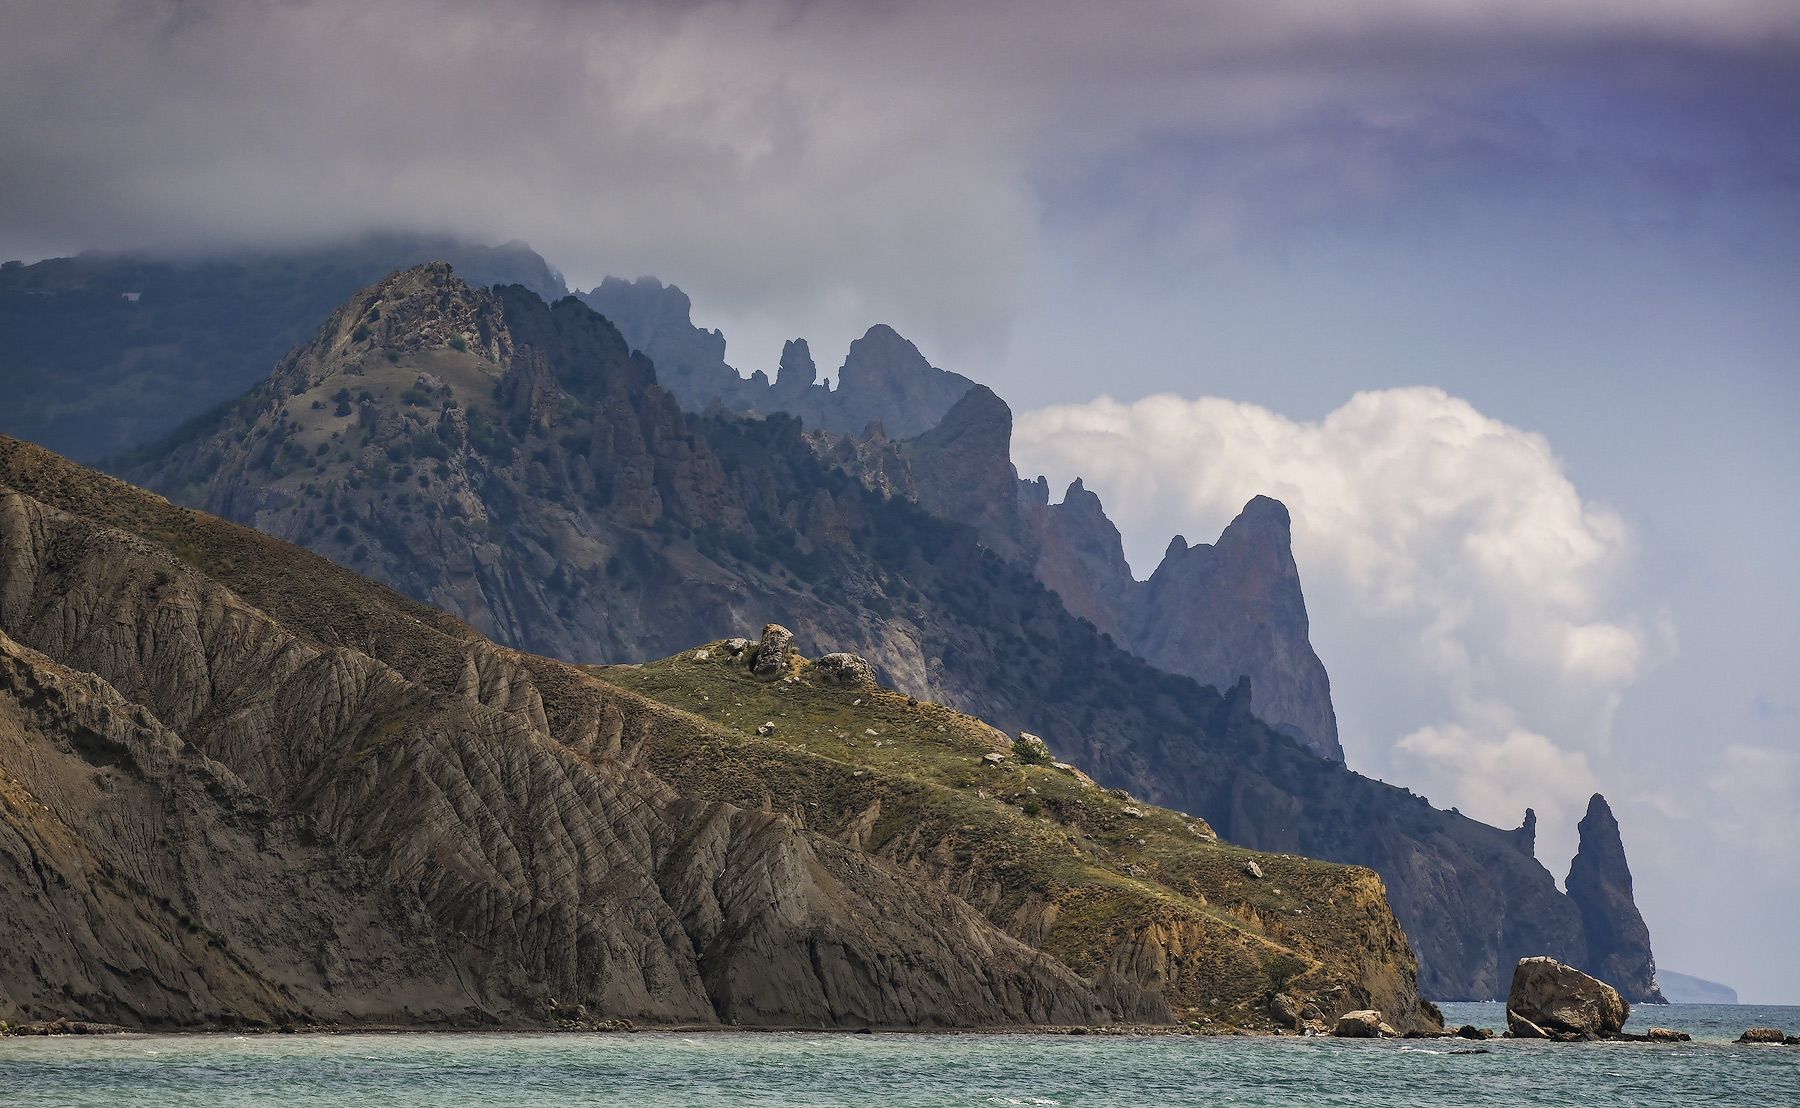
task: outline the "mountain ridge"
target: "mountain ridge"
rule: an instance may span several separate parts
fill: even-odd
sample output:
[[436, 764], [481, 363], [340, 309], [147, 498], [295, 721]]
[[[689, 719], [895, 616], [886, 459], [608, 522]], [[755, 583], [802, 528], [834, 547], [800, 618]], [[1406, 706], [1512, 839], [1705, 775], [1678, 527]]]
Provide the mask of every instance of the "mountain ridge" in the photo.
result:
[[[746, 420], [684, 413], [612, 326], [572, 299], [549, 306], [522, 290], [473, 291], [441, 267], [421, 267], [357, 297], [269, 380], [213, 424], [132, 464], [144, 482], [320, 550], [456, 612], [517, 645], [583, 661], [672, 654], [713, 628], [779, 622], [793, 626], [804, 650], [854, 648], [903, 692], [981, 711], [1005, 730], [1031, 730], [1102, 781], [1169, 807], [1201, 814], [1231, 842], [1371, 866], [1386, 876], [1390, 896], [1421, 957], [1423, 988], [1446, 999], [1500, 997], [1517, 956], [1546, 953], [1580, 965], [1587, 951], [1577, 910], [1511, 831], [1489, 828], [1314, 756], [1258, 719], [1247, 681], [1220, 691], [1151, 668], [1072, 615], [1044, 584], [984, 545], [974, 528], [945, 522], [828, 463], [843, 454], [891, 459], [890, 488], [913, 480], [902, 452], [877, 432], [824, 447], [785, 415]], [[431, 342], [389, 341], [411, 321], [430, 328]]]
[[[845, 762], [712, 723], [567, 665], [488, 644], [465, 625], [276, 539], [207, 517], [0, 435], [0, 688], [0, 857], [39, 877], [5, 885], [13, 973], [0, 980], [0, 1006], [22, 1017], [75, 1016], [145, 1026], [238, 1026], [287, 1022], [445, 1026], [571, 1026], [607, 1019], [789, 1026], [950, 1026], [1171, 1020], [1174, 1001], [1191, 1017], [1255, 1024], [1273, 965], [1333, 1008], [1378, 1001], [1410, 1025], [1430, 1025], [1401, 935], [1369, 871], [1243, 853], [1171, 813], [1137, 812], [1053, 767], [982, 770], [983, 723], [877, 689], [843, 689], [791, 658], [790, 679], [757, 686], [878, 724], [912, 749], [945, 749], [956, 774], [1031, 781], [1076, 800], [1085, 829], [1038, 819], [953, 782], [935, 785], [875, 758], [847, 780]], [[1237, 874], [1244, 858], [1261, 857], [1311, 912], [1250, 930], [1235, 903], [1267, 895]], [[1157, 838], [1159, 865], [1181, 863], [1186, 892], [1132, 875], [1126, 861], [1136, 821]], [[793, 809], [732, 802], [733, 781], [759, 777], [776, 756]], [[1113, 934], [1058, 925], [1058, 902], [1106, 896]], [[932, 876], [939, 854], [977, 890], [1017, 885], [982, 911]], [[871, 836], [869, 796], [894, 807], [909, 835]], [[971, 815], [987, 826], [987, 858], [952, 840]], [[902, 815], [916, 795], [952, 808], [948, 825]], [[1085, 864], [1046, 870], [1044, 860], [1072, 845]], [[754, 683], [720, 652], [721, 680]], [[682, 659], [683, 688], [710, 672]], [[873, 695], [880, 717], [858, 710]]]

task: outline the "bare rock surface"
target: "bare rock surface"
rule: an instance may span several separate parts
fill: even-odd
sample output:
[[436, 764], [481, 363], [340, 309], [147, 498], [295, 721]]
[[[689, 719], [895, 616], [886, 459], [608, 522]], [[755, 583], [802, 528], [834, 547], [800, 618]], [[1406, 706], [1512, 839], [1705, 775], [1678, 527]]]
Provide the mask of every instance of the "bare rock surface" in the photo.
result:
[[[1331, 1033], [1334, 1037], [1356, 1038], [1374, 1038], [1383, 1037], [1386, 1026], [1380, 1011], [1363, 1009], [1343, 1013], [1336, 1020]], [[1386, 1033], [1391, 1034], [1393, 1029], [1389, 1028]]]
[[877, 682], [873, 666], [859, 655], [847, 652], [834, 652], [823, 655], [816, 660], [813, 667], [813, 678], [823, 684], [841, 688], [863, 688], [872, 686]]
[[759, 680], [770, 681], [786, 676], [790, 670], [794, 651], [794, 635], [788, 628], [777, 624], [771, 624], [764, 627], [752, 664], [752, 671]]
[[1507, 1002], [1507, 1019], [1511, 1035], [1522, 1038], [1603, 1037], [1621, 1032], [1631, 1010], [1627, 1002], [1613, 986], [1549, 957], [1522, 958], [1516, 967]]

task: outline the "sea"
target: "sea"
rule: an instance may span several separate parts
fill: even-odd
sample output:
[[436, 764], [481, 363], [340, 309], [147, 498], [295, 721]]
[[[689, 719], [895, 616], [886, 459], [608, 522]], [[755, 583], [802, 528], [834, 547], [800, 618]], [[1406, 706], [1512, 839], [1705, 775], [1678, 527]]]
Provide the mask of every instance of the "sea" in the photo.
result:
[[[1439, 1040], [1347, 1040], [1304, 1038], [772, 1032], [212, 1034], [0, 1039], [0, 1105], [155, 1108], [231, 1106], [608, 1106], [747, 1105], [758, 1106], [1219, 1105], [1444, 1106], [1800, 1106], [1800, 1047], [1734, 1045], [1731, 1041], [1748, 1026], [1775, 1026], [1800, 1034], [1800, 1007], [1676, 1005], [1637, 1008], [1629, 1031], [1657, 1025], [1687, 1030], [1697, 1041], [1682, 1045]], [[1446, 1004], [1449, 1023], [1503, 1026], [1500, 1004]]]

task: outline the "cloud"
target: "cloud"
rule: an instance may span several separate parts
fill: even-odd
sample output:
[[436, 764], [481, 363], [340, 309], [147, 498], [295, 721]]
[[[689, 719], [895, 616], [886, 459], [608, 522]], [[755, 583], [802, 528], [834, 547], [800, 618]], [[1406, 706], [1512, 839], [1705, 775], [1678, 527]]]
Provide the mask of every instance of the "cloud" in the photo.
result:
[[1431, 784], [1434, 799], [1507, 826], [1530, 804], [1546, 817], [1545, 841], [1555, 847], [1573, 839], [1566, 829], [1595, 783], [1587, 755], [1606, 751], [1620, 694], [1673, 649], [1672, 634], [1655, 612], [1622, 611], [1615, 584], [1632, 566], [1632, 535], [1616, 512], [1583, 499], [1544, 438], [1492, 418], [1438, 388], [1416, 387], [1361, 392], [1317, 422], [1294, 420], [1252, 403], [1160, 395], [1128, 404], [1109, 399], [1024, 412], [1018, 419], [1014, 447], [1023, 471], [1084, 477], [1120, 524], [1138, 572], [1148, 572], [1170, 529], [1209, 539], [1256, 493], [1271, 494], [1288, 504], [1316, 642], [1331, 672], [1352, 764]]
[[[1800, 49], [1800, 9], [1779, 0], [1716, 0], [1707, 4], [1517, 0], [1135, 4], [1128, 13], [1077, 2], [699, 2], [399, 0], [13, 0], [0, 14], [0, 248], [16, 253], [123, 247], [211, 247], [399, 228], [529, 240], [578, 281], [650, 271], [681, 281], [717, 314], [851, 332], [882, 318], [953, 356], [1001, 342], [1048, 244], [1069, 237], [1136, 256], [1216, 247], [1276, 222], [1388, 207], [1422, 212], [1419, 181], [1516, 185], [1550, 166], [1608, 196], [1718, 193], [1720, 163], [1754, 177], [1793, 153], [1784, 113], [1755, 110], [1793, 92], [1792, 76], [1746, 85]], [[1708, 162], [1663, 141], [1676, 131], [1731, 150]], [[1519, 97], [1573, 84], [1581, 95], [1535, 103]], [[1576, 134], [1558, 126], [1599, 113]]]
[[[1470, 810], [1504, 826], [1527, 807], [1559, 813], [1566, 825], [1569, 813], [1580, 811], [1598, 785], [1586, 754], [1565, 750], [1543, 735], [1513, 728], [1496, 738], [1485, 738], [1460, 725], [1425, 726], [1399, 739], [1395, 748], [1406, 757], [1411, 779], [1421, 785], [1428, 796], [1457, 796]], [[1565, 825], [1559, 837], [1568, 837]]]
[[1730, 743], [1703, 782], [1710, 803], [1706, 809], [1718, 814], [1719, 824], [1712, 831], [1742, 852], [1771, 863], [1778, 876], [1785, 872], [1789, 886], [1800, 885], [1800, 873], [1791, 864], [1792, 817], [1795, 799], [1800, 797], [1800, 751]]

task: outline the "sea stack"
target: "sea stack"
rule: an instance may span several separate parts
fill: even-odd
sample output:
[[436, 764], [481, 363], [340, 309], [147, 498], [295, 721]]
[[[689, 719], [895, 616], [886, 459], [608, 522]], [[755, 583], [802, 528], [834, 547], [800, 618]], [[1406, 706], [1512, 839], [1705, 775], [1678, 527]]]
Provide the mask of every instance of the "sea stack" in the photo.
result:
[[1587, 967], [1604, 980], [1612, 982], [1631, 1002], [1666, 1003], [1657, 985], [1649, 931], [1634, 901], [1632, 878], [1623, 847], [1619, 826], [1604, 796], [1595, 793], [1579, 826], [1579, 845], [1564, 887], [1580, 913], [1587, 951]]

